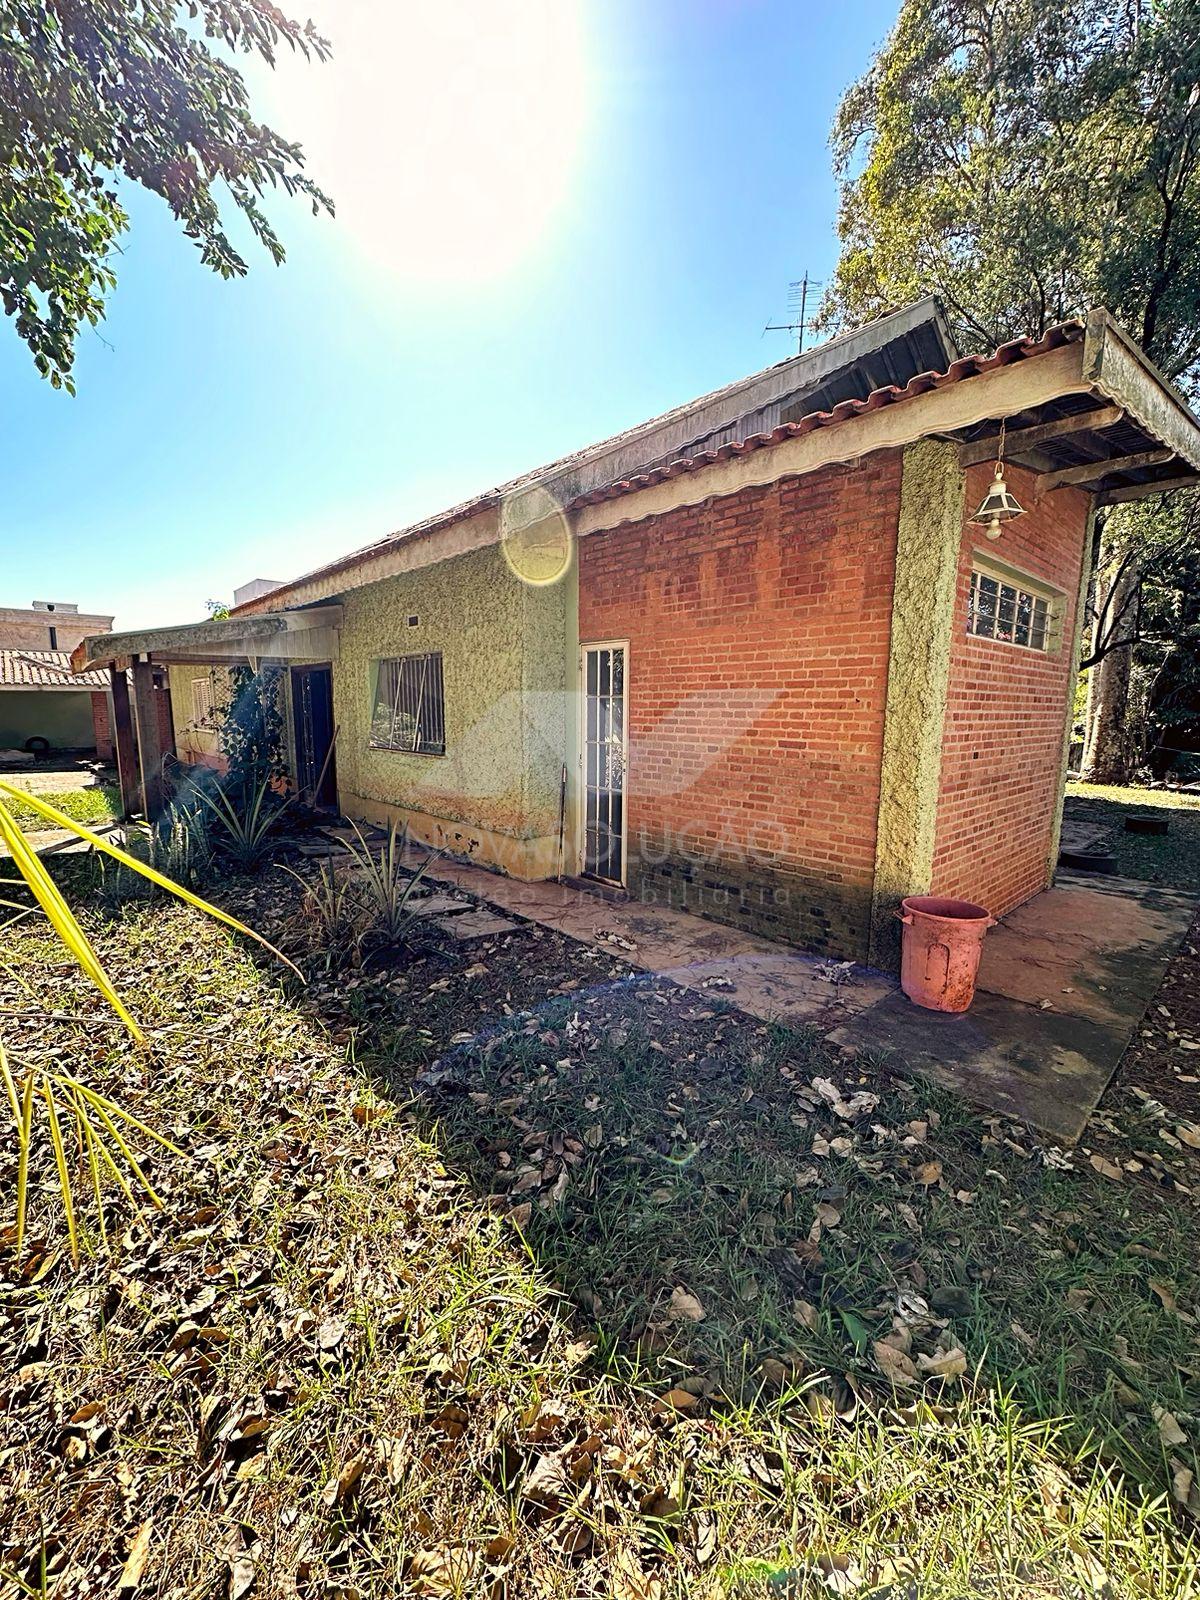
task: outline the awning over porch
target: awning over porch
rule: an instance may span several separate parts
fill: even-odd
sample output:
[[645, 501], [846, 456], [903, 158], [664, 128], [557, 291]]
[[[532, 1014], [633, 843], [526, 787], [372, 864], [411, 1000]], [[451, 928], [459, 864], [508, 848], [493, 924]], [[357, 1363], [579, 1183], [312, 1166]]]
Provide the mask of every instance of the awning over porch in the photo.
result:
[[337, 658], [342, 606], [334, 604], [249, 616], [212, 619], [204, 622], [89, 636], [71, 653], [72, 669], [78, 673], [104, 666], [123, 668], [144, 657], [158, 664], [189, 663], [232, 664], [271, 660], [329, 661]]
[[141, 810], [149, 820], [159, 816], [164, 802], [163, 762], [171, 747], [164, 745], [157, 705], [162, 693], [155, 681], [156, 670], [173, 665], [258, 666], [264, 662], [295, 663], [331, 662], [337, 659], [342, 608], [335, 604], [135, 631], [88, 636], [70, 655], [74, 673], [95, 675], [97, 669], [107, 669], [112, 694], [113, 732], [124, 815]]

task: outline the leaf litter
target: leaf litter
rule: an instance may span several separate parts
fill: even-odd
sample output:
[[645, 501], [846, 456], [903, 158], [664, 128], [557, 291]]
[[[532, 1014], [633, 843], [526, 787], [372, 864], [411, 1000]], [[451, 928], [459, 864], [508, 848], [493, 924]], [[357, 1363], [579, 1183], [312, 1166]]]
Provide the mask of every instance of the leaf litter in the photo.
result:
[[[217, 1586], [225, 1595], [512, 1594], [693, 1594], [713, 1571], [758, 1573], [759, 1553], [795, 1524], [794, 1497], [819, 1511], [827, 1549], [795, 1553], [791, 1593], [829, 1593], [832, 1578], [869, 1590], [895, 1568], [890, 1464], [912, 1463], [912, 1430], [940, 1435], [949, 1473], [904, 1537], [929, 1543], [925, 1596], [959, 1591], [937, 1587], [940, 1506], [988, 1520], [970, 1477], [1008, 1427], [989, 1384], [1024, 1366], [1027, 1407], [1040, 1392], [1027, 1373], [1059, 1366], [1064, 1273], [1097, 1275], [1095, 1306], [1139, 1283], [1146, 1340], [1120, 1353], [1098, 1325], [1066, 1369], [1103, 1429], [1134, 1429], [1133, 1394], [1180, 1511], [1195, 1509], [1193, 1332], [1148, 1289], [1148, 1260], [1120, 1248], [1155, 1237], [1153, 1217], [1113, 1233], [1112, 1201], [1088, 1215], [1101, 1184], [1038, 1161], [1039, 1146], [1015, 1123], [972, 1118], [935, 1090], [898, 1083], [712, 1001], [628, 974], [615, 958], [530, 930], [462, 956], [430, 954], [289, 1000], [249, 957], [186, 914], [150, 905], [96, 936], [138, 996], [158, 1053], [153, 1079], [113, 1040], [70, 1037], [97, 1079], [188, 1148], [188, 1162], [152, 1161], [165, 1213], [137, 1219], [110, 1196], [111, 1259], [97, 1254], [74, 1276], [45, 1229], [4, 1289], [3, 1343], [14, 1373], [5, 1434], [0, 1574], [47, 1574], [54, 1594], [89, 1596], [113, 1587], [179, 1597]], [[1168, 1593], [1186, 1555], [1164, 1526], [1146, 1540], [1144, 1516], [1104, 1459], [1076, 1458], [1070, 1436], [1026, 1424], [1014, 1469], [1023, 1486], [1050, 1461], [1066, 1462], [1059, 1526], [1099, 1561], [1114, 1526], [1139, 1527], [1145, 1548], [1108, 1571], [1114, 1593]], [[36, 970], [36, 933], [22, 932], [22, 983], [68, 1014], [79, 1000], [64, 972]], [[259, 880], [234, 908], [286, 941], [279, 889]], [[1117, 1364], [1128, 1392], [1104, 1411], [1101, 1377]], [[1152, 1478], [1147, 1439], [1125, 1452], [1125, 1468]], [[877, 1513], [844, 1500], [855, 1484], [877, 1485]], [[1058, 1594], [1063, 1562], [1048, 1553], [1037, 1583]], [[1192, 1274], [1171, 1270], [1187, 1317], [1196, 1300]], [[1034, 1262], [1048, 1275], [1044, 1294], [1016, 1286]], [[982, 1534], [983, 1562], [1001, 1570], [1000, 1542]]]

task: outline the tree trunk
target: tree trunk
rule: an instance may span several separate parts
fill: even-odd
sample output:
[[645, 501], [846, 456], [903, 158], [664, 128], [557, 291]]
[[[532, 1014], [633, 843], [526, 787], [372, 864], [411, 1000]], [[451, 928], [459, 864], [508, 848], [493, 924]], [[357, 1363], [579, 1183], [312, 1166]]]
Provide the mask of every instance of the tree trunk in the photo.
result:
[[1103, 658], [1089, 669], [1085, 744], [1081, 772], [1082, 781], [1103, 784], [1129, 783], [1137, 754], [1128, 724], [1132, 659], [1132, 647], [1119, 641], [1131, 639], [1136, 631], [1135, 593], [1139, 579], [1136, 562], [1121, 563], [1121, 553], [1106, 542], [1097, 576], [1093, 651], [1109, 646]]

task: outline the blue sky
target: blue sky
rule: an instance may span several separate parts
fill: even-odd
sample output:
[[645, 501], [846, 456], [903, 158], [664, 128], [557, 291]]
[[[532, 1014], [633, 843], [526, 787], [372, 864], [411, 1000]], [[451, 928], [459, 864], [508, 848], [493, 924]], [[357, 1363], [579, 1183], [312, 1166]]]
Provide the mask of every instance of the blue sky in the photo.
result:
[[862, 69], [894, 20], [896, 0], [844, 0], [838, 7], [789, 0], [441, 0], [432, 19], [416, 0], [328, 0], [310, 7], [335, 43], [332, 63], [253, 75], [256, 97], [280, 131], [305, 143], [310, 170], [340, 205], [333, 221], [281, 200], [270, 208], [289, 250], [282, 269], [256, 250], [247, 279], [224, 283], [206, 271], [159, 201], [132, 189], [118, 285], [98, 334], [81, 335], [75, 400], [44, 386], [8, 324], [0, 328], [0, 400], [6, 421], [0, 605], [54, 598], [117, 614], [118, 627], [191, 620], [252, 576], [287, 578], [508, 477], [778, 359], [791, 350], [787, 334], [761, 334], [766, 320], [785, 320], [787, 283], [805, 270], [826, 278], [837, 254], [827, 130], [841, 90]]

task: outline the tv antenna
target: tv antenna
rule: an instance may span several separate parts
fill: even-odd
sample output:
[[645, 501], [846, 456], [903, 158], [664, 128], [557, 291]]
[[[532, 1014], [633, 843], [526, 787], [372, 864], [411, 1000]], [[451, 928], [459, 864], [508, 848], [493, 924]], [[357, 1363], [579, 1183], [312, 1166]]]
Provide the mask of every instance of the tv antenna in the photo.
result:
[[806, 315], [809, 289], [823, 286], [823, 280], [813, 280], [806, 271], [803, 279], [789, 282], [788, 299], [788, 307], [794, 319], [784, 324], [766, 324], [763, 331], [787, 331], [797, 336], [797, 354], [803, 353], [805, 333], [809, 326]]

